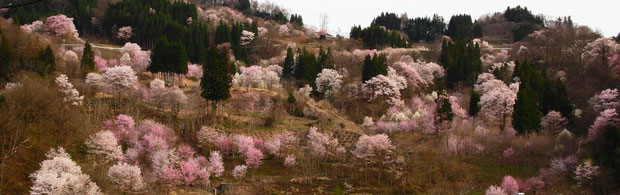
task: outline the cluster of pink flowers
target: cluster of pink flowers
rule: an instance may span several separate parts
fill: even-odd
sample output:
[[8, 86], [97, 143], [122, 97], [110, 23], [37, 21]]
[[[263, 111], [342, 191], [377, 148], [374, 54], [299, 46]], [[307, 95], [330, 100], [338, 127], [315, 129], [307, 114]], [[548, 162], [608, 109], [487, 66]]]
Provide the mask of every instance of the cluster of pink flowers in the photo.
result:
[[617, 108], [620, 104], [619, 93], [618, 89], [606, 89], [595, 95], [588, 101], [589, 103], [596, 112], [601, 112], [605, 110]]
[[373, 136], [363, 135], [361, 136], [356, 143], [352, 153], [355, 157], [363, 160], [372, 162], [375, 161], [379, 162], [389, 158], [395, 149], [389, 137], [385, 134], [378, 134]]
[[240, 36], [241, 41], [241, 45], [247, 45], [255, 39], [255, 35], [254, 33], [249, 31], [243, 30], [242, 33], [241, 38]]
[[559, 133], [564, 129], [567, 124], [567, 120], [566, 118], [562, 116], [560, 112], [554, 111], [553, 110], [548, 112], [546, 116], [544, 117], [543, 118], [541, 122], [541, 126], [546, 130], [550, 131], [554, 133]]
[[599, 58], [609, 59], [611, 57], [619, 52], [620, 52], [620, 45], [611, 38], [599, 38], [594, 41], [589, 43], [585, 46], [584, 51], [581, 56], [583, 58], [587, 60], [593, 60]]
[[588, 131], [587, 140], [590, 141], [596, 141], [600, 139], [606, 126], [611, 125], [615, 125], [619, 123], [620, 119], [618, 114], [615, 109], [607, 109], [609, 110], [602, 111], [595, 121], [590, 127]]
[[367, 96], [370, 101], [374, 100], [378, 98], [385, 98], [393, 104], [397, 100], [399, 100], [401, 95], [400, 91], [407, 87], [407, 83], [404, 77], [397, 75], [395, 69], [389, 68], [388, 72], [388, 76], [379, 75], [365, 82], [362, 86], [362, 93]]
[[341, 86], [343, 76], [339, 74], [336, 70], [330, 69], [323, 69], [321, 73], [318, 74], [315, 83], [316, 83], [317, 91], [321, 93], [323, 93], [328, 96], [332, 96], [338, 92]]
[[310, 153], [314, 158], [318, 159], [322, 159], [333, 149], [338, 145], [338, 140], [332, 137], [331, 134], [326, 134], [318, 132], [318, 128], [314, 127], [311, 127], [308, 132], [309, 132], [307, 137], [308, 139], [307, 146], [310, 151]]
[[233, 80], [233, 86], [238, 85], [236, 86], [247, 87], [268, 89], [276, 89], [280, 88], [280, 83], [279, 85], [280, 78], [279, 74], [276, 69], [272, 68], [264, 68], [260, 66], [255, 65], [242, 69], [242, 74], [236, 74]]
[[189, 64], [188, 67], [188, 72], [186, 76], [187, 77], [198, 79], [202, 78], [203, 74], [203, 70], [202, 65], [196, 64]]
[[119, 39], [126, 40], [130, 39], [133, 35], [132, 31], [132, 27], [130, 26], [125, 26], [118, 29], [117, 38]]
[[139, 166], [135, 165], [128, 164], [126, 163], [120, 162], [115, 165], [109, 168], [107, 174], [108, 177], [115, 186], [115, 187], [124, 191], [137, 192], [142, 190], [146, 187], [142, 176], [142, 172]]
[[434, 79], [444, 77], [445, 73], [444, 69], [439, 65], [435, 63], [430, 62], [418, 61], [414, 61], [411, 57], [407, 56], [403, 56], [399, 61], [394, 63], [393, 66], [399, 73], [399, 75], [403, 76], [407, 81], [407, 85], [415, 89], [419, 88], [428, 87], [434, 84]]
[[54, 36], [68, 36], [77, 39], [79, 35], [73, 22], [73, 18], [70, 18], [64, 15], [60, 14], [61, 15], [57, 15], [51, 16], [45, 19], [46, 22], [36, 21], [31, 24], [27, 24], [20, 27], [25, 31], [29, 33], [35, 32], [44, 33]]
[[[126, 53], [123, 55], [124, 58], [125, 54], [128, 54], [126, 61], [124, 65], [128, 65], [132, 67], [134, 70], [139, 71], [145, 71], [148, 66], [149, 66], [151, 61], [150, 58], [150, 52], [148, 51], [142, 51], [140, 46], [138, 44], [134, 43], [127, 42], [121, 49], [121, 50]], [[109, 63], [110, 67], [113, 63]]]

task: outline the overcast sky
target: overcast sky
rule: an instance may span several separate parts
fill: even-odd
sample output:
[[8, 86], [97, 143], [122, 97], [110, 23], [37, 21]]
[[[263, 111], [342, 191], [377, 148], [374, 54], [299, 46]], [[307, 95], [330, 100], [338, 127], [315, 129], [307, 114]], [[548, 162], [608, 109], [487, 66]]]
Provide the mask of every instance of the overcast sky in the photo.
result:
[[374, 17], [385, 11], [401, 14], [406, 12], [409, 18], [420, 16], [431, 16], [436, 13], [444, 17], [447, 23], [452, 15], [463, 13], [470, 14], [474, 20], [485, 14], [504, 11], [508, 6], [513, 7], [518, 5], [525, 6], [535, 14], [542, 14], [555, 17], [571, 15], [574, 23], [581, 25], [586, 25], [595, 30], [601, 31], [605, 37], [616, 36], [620, 30], [620, 0], [257, 0], [261, 2], [270, 1], [295, 13], [302, 15], [305, 24], [319, 27], [319, 17], [322, 12], [327, 13], [330, 19], [329, 24], [329, 32], [333, 34], [339, 33], [347, 36], [352, 25], [368, 26]]

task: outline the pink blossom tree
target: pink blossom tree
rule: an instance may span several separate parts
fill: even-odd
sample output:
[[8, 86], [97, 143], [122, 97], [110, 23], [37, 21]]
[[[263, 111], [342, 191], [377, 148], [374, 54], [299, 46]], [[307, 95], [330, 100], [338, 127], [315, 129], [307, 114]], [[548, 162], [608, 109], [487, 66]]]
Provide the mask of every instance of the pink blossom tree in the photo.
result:
[[581, 56], [583, 58], [587, 60], [603, 59], [607, 60], [608, 58], [612, 56], [616, 53], [620, 51], [620, 45], [611, 38], [599, 38], [594, 41], [589, 43], [584, 47], [584, 51]]
[[245, 165], [237, 165], [233, 170], [232, 174], [234, 178], [239, 179], [241, 179], [245, 177], [247, 170], [247, 166]]
[[123, 152], [121, 146], [119, 146], [116, 138], [112, 132], [108, 130], [104, 130], [106, 131], [101, 131], [91, 136], [85, 143], [88, 148], [88, 153], [91, 157], [91, 158], [100, 163], [107, 163], [111, 162], [113, 163], [123, 161], [124, 157]]
[[241, 35], [240, 40], [241, 45], [247, 45], [252, 42], [255, 38], [255, 34], [254, 33], [249, 31], [243, 30]]
[[511, 176], [508, 175], [503, 178], [502, 185], [501, 185], [505, 192], [509, 194], [512, 194], [516, 192], [519, 192], [519, 187], [517, 181]]
[[308, 139], [307, 146], [310, 150], [310, 154], [316, 159], [321, 159], [325, 157], [329, 151], [328, 150], [334, 147], [338, 144], [338, 140], [331, 137], [331, 135], [318, 132], [318, 128], [314, 127], [310, 127], [308, 135], [307, 137]]
[[141, 169], [136, 165], [127, 164], [122, 162], [120, 162], [115, 165], [109, 168], [107, 174], [108, 177], [113, 184], [115, 188], [125, 192], [139, 192], [145, 188], [145, 184], [143, 180]]
[[294, 166], [296, 165], [296, 161], [295, 156], [291, 155], [287, 155], [287, 156], [284, 160], [283, 164], [284, 166], [289, 168]]
[[148, 66], [149, 66], [151, 61], [150, 56], [150, 52], [148, 51], [142, 51], [141, 47], [138, 44], [134, 43], [127, 42], [121, 49], [124, 53], [129, 55], [128, 62], [124, 65], [128, 65], [130, 66], [136, 71], [140, 72], [145, 71]]
[[187, 77], [191, 78], [198, 79], [202, 78], [203, 70], [202, 66], [197, 64], [189, 64], [188, 67], [188, 72], [186, 76]]
[[558, 134], [559, 133], [564, 129], [567, 124], [567, 119], [563, 117], [562, 116], [560, 112], [555, 111], [551, 111], [547, 113], [547, 115], [541, 120], [541, 125], [544, 129], [554, 133], [554, 134]]
[[87, 74], [86, 83], [99, 87], [106, 91], [107, 93], [114, 94], [119, 98], [123, 95], [128, 93], [137, 88], [138, 84], [138, 79], [135, 72], [128, 66], [115, 66], [107, 69], [103, 74], [91, 73]]
[[64, 35], [74, 38], [78, 38], [78, 32], [73, 22], [73, 18], [70, 18], [64, 15], [60, 14], [61, 15], [56, 15], [48, 17], [45, 21], [45, 25], [43, 28], [44, 31], [51, 35], [56, 36], [66, 36]]
[[318, 74], [315, 82], [317, 88], [316, 88], [318, 92], [323, 93], [327, 96], [331, 96], [337, 93], [339, 90], [341, 86], [343, 76], [341, 75], [336, 71], [332, 69], [323, 69], [321, 73]]
[[210, 175], [208, 169], [199, 163], [197, 159], [193, 158], [188, 158], [190, 159], [185, 160], [180, 163], [180, 172], [182, 176], [182, 180], [185, 185], [188, 185], [196, 182], [200, 184], [206, 184], [210, 183], [209, 178]]
[[588, 184], [599, 174], [599, 167], [597, 166], [592, 165], [592, 161], [585, 161], [585, 162], [578, 166], [574, 172], [575, 174], [575, 178], [579, 183], [580, 186]]
[[130, 138], [129, 135], [134, 132], [135, 124], [135, 122], [132, 117], [127, 115], [119, 114], [116, 118], [115, 120], [108, 120], [104, 122], [104, 128], [113, 132], [117, 140], [122, 141], [129, 141]]
[[596, 118], [595, 122], [591, 125], [588, 131], [587, 140], [588, 141], [594, 141], [599, 140], [606, 126], [610, 125], [614, 125], [618, 124], [619, 120], [619, 116], [615, 109], [609, 109], [600, 113], [600, 115]]
[[588, 101], [589, 103], [596, 112], [601, 112], [605, 110], [612, 109], [614, 109], [620, 106], [620, 102], [618, 89], [606, 89], [595, 95]]
[[130, 26], [124, 26], [118, 29], [117, 38], [123, 40], [128, 40], [133, 36], [132, 27]]
[[47, 153], [47, 159], [40, 163], [40, 168], [30, 175], [33, 184], [30, 190], [30, 194], [102, 194], [99, 189], [99, 188], [95, 183], [91, 181], [89, 176], [82, 173], [81, 169], [61, 147], [58, 150], [54, 149]]
[[246, 158], [245, 161], [246, 165], [251, 168], [257, 168], [259, 167], [264, 156], [261, 150], [253, 147], [250, 147], [245, 153]]
[[486, 190], [485, 194], [488, 195], [508, 195], [505, 191], [504, 193], [504, 189], [502, 189], [502, 187], [492, 185]]
[[481, 98], [479, 104], [481, 108], [481, 112], [490, 119], [498, 123], [502, 131], [505, 129], [508, 118], [512, 115], [513, 111], [513, 107], [516, 101], [517, 93], [509, 88], [501, 87], [490, 91], [484, 94]]
[[213, 173], [213, 176], [218, 177], [222, 176], [225, 169], [223, 159], [222, 161], [222, 157], [218, 151], [213, 151], [210, 153], [209, 162], [209, 171]]

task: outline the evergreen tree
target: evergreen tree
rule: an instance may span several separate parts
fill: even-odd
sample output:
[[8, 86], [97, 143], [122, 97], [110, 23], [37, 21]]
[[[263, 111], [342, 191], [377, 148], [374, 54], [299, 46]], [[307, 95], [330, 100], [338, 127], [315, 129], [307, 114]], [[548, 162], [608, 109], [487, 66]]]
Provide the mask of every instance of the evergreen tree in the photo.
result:
[[474, 90], [472, 90], [472, 93], [470, 99], [469, 108], [469, 112], [468, 112], [471, 117], [476, 116], [480, 110], [480, 108], [478, 104], [480, 101], [480, 97], [481, 97], [479, 93]]
[[401, 20], [395, 13], [391, 13], [387, 12], [385, 13], [381, 13], [381, 15], [373, 19], [371, 26], [375, 26], [378, 27], [383, 26], [387, 29], [392, 30], [401, 30]]
[[440, 57], [442, 65], [446, 71], [446, 79], [448, 87], [452, 88], [458, 84], [456, 83], [462, 82], [466, 85], [471, 86], [477, 79], [478, 75], [482, 69], [482, 63], [480, 59], [480, 47], [472, 42], [466, 42], [461, 40], [457, 40], [453, 43], [450, 41], [444, 40]]
[[94, 53], [92, 49], [92, 47], [88, 41], [85, 44], [81, 61], [80, 66], [81, 71], [85, 74], [84, 75], [87, 73], [92, 72], [95, 70]]
[[227, 51], [218, 49], [216, 46], [211, 46], [207, 52], [207, 57], [203, 63], [203, 76], [200, 83], [202, 91], [201, 92], [201, 96], [212, 103], [212, 114], [215, 114], [217, 107], [217, 103], [224, 100], [230, 98], [230, 90], [232, 78], [230, 65], [232, 66], [229, 60]]
[[437, 101], [437, 113], [439, 118], [438, 119], [436, 122], [439, 124], [441, 124], [445, 121], [452, 121], [453, 117], [454, 117], [454, 113], [452, 112], [451, 105], [450, 101], [448, 97], [444, 95], [442, 95]]
[[152, 48], [151, 62], [147, 70], [154, 73], [164, 73], [164, 80], [167, 81], [167, 77], [171, 74], [186, 74], [188, 70], [188, 58], [187, 53], [184, 46], [182, 42], [175, 42], [169, 43], [165, 37], [161, 37], [155, 45], [153, 49]]
[[2, 39], [0, 43], [0, 81], [7, 80], [8, 80], [12, 71], [13, 71], [11, 67], [11, 63], [13, 60], [13, 54], [11, 50], [11, 47], [6, 38], [3, 34], [1, 28], [0, 30], [0, 34], [2, 37]]
[[237, 8], [240, 11], [247, 15], [249, 14], [247, 13], [250, 13], [251, 4], [250, 4], [249, 0], [239, 0], [239, 2]]
[[293, 50], [289, 47], [288, 47], [285, 60], [283, 66], [283, 74], [282, 72], [283, 78], [292, 78], [293, 74], [293, 71], [295, 64]]
[[229, 26], [225, 23], [222, 21], [221, 20], [216, 29], [215, 36], [215, 40], [214, 40], [216, 44], [220, 44], [228, 42], [231, 42], [232, 39], [231, 34], [231, 30]]
[[[617, 127], [612, 125], [608, 125], [602, 132], [601, 140], [595, 141], [590, 144], [593, 159], [596, 165], [600, 166], [604, 174], [608, 177], [613, 181], [618, 181], [620, 178], [620, 131]], [[619, 184], [617, 182], [613, 183], [609, 183], [605, 182], [607, 187]]]
[[318, 73], [322, 70], [321, 64], [317, 61], [317, 57], [313, 54], [308, 52], [304, 47], [302, 50], [298, 50], [298, 55], [296, 65], [294, 70], [295, 74], [295, 78], [301, 81], [302, 83], [314, 85], [314, 82]]
[[475, 22], [473, 30], [474, 38], [482, 38], [483, 36], [482, 27], [480, 23], [476, 22]]
[[452, 16], [448, 25], [447, 35], [456, 40], [461, 40], [468, 41], [472, 39], [473, 37], [473, 25], [472, 21], [471, 16], [466, 14], [461, 14], [463, 15], [456, 15]]
[[35, 64], [34, 71], [38, 73], [38, 74], [42, 76], [46, 74], [48, 74], [56, 70], [55, 63], [55, 57], [53, 52], [50, 46], [49, 45], [44, 49], [40, 50]]
[[541, 118], [541, 114], [537, 108], [535, 97], [532, 97], [533, 93], [529, 86], [521, 86], [517, 95], [517, 99], [514, 105], [513, 118], [512, 124], [517, 133], [522, 135], [533, 131], [537, 131], [540, 127]]
[[441, 37], [444, 33], [446, 29], [446, 25], [444, 21], [443, 17], [436, 14], [432, 18], [426, 17], [418, 17], [413, 19], [409, 19], [404, 22], [403, 32], [407, 34], [411, 42], [427, 41], [426, 42], [435, 40]]
[[387, 67], [386, 61], [387, 61], [384, 55], [379, 55], [379, 57], [376, 53], [371, 59], [371, 55], [367, 55], [364, 61], [364, 64], [362, 72], [362, 83], [367, 82], [365, 81], [369, 80], [378, 75], [387, 75], [388, 65]]

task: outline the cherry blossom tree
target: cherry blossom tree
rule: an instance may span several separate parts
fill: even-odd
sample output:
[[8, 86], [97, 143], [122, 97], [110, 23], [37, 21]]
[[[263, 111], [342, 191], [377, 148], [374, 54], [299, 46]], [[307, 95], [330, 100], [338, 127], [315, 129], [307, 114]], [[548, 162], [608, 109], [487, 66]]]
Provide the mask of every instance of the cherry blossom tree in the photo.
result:
[[341, 86], [343, 76], [341, 75], [336, 71], [332, 69], [323, 69], [321, 73], [318, 74], [315, 82], [317, 88], [316, 88], [318, 92], [323, 93], [327, 96], [331, 96], [338, 92]]
[[276, 156], [280, 154], [282, 145], [281, 141], [278, 139], [271, 139], [264, 143], [265, 148], [269, 154], [276, 155]]
[[516, 192], [519, 192], [519, 186], [516, 180], [511, 176], [508, 175], [503, 178], [502, 184], [501, 186], [505, 193], [512, 194]]
[[135, 126], [135, 122], [132, 117], [127, 115], [119, 114], [116, 118], [115, 120], [108, 120], [104, 122], [104, 125], [105, 129], [109, 130], [114, 133], [115, 136], [117, 140], [122, 141], [129, 141], [130, 137], [129, 136], [134, 130]]
[[215, 177], [221, 177], [225, 169], [223, 159], [222, 161], [222, 157], [218, 151], [213, 151], [210, 153], [209, 162], [209, 171], [212, 172]]
[[140, 72], [145, 71], [148, 66], [149, 66], [151, 62], [150, 53], [149, 51], [142, 51], [141, 47], [138, 44], [134, 43], [127, 42], [121, 49], [125, 54], [129, 54], [129, 61], [124, 65], [128, 65], [130, 66], [135, 70]]
[[599, 38], [594, 41], [589, 43], [584, 47], [584, 51], [581, 56], [583, 58], [587, 60], [593, 60], [599, 58], [608, 59], [608, 58], [613, 56], [615, 53], [620, 52], [620, 45], [611, 38]]
[[615, 109], [609, 109], [600, 113], [600, 115], [596, 118], [595, 122], [591, 125], [588, 131], [587, 140], [588, 141], [595, 141], [600, 139], [604, 130], [607, 125], [615, 125], [619, 123], [620, 121], [619, 116]]
[[57, 15], [51, 16], [45, 19], [45, 26], [43, 26], [43, 31], [51, 35], [56, 36], [66, 36], [64, 35], [74, 38], [78, 39], [78, 32], [75, 28], [75, 26], [73, 23], [73, 19], [61, 14]]
[[484, 94], [480, 99], [479, 104], [481, 108], [481, 113], [485, 114], [488, 118], [496, 122], [500, 125], [500, 129], [503, 131], [506, 125], [508, 119], [512, 114], [517, 95], [516, 92], [508, 88], [500, 87], [490, 91]]
[[111, 163], [122, 161], [124, 158], [123, 152], [121, 147], [118, 143], [116, 138], [112, 132], [108, 130], [104, 130], [106, 131], [101, 131], [91, 136], [85, 143], [88, 148], [88, 152], [92, 159], [101, 163], [106, 163], [113, 162]]
[[33, 185], [30, 189], [30, 194], [101, 194], [99, 188], [95, 183], [91, 181], [89, 176], [82, 173], [81, 169], [70, 157], [64, 150], [63, 148], [49, 150], [51, 151], [46, 154], [47, 159], [40, 163], [40, 169], [30, 175], [32, 179]]
[[245, 177], [247, 170], [247, 166], [245, 165], [237, 165], [233, 170], [232, 174], [234, 178], [239, 179], [241, 179]]
[[378, 134], [372, 136], [364, 135], [359, 138], [355, 145], [355, 148], [352, 152], [355, 157], [362, 159], [367, 159], [371, 157], [378, 156], [384, 156], [388, 155], [393, 152], [394, 148], [389, 137], [385, 134]]
[[283, 164], [285, 167], [289, 167], [289, 168], [294, 166], [296, 165], [296, 161], [295, 156], [291, 155], [287, 155], [287, 156], [284, 161]]
[[60, 87], [61, 92], [64, 93], [65, 97], [63, 97], [63, 101], [75, 106], [81, 105], [83, 100], [84, 96], [80, 96], [79, 93], [68, 80], [67, 76], [63, 74], [62, 74], [55, 79], [56, 84]]
[[574, 172], [575, 174], [575, 178], [579, 183], [580, 186], [586, 184], [590, 182], [600, 173], [599, 168], [600, 167], [592, 165], [592, 161], [586, 161], [580, 165], [576, 168]]
[[115, 66], [107, 69], [103, 74], [91, 73], [87, 74], [86, 83], [100, 87], [108, 93], [115, 94], [119, 98], [124, 94], [126, 94], [130, 92], [138, 86], [138, 79], [135, 72], [128, 66]]
[[245, 153], [246, 158], [245, 161], [246, 165], [251, 168], [255, 168], [259, 167], [264, 156], [261, 150], [254, 147], [249, 147]]
[[121, 191], [130, 192], [139, 192], [145, 188], [145, 184], [143, 180], [141, 169], [136, 165], [127, 164], [123, 162], [120, 162], [115, 165], [109, 168], [107, 174], [108, 177], [113, 184], [116, 189], [120, 189]]
[[125, 26], [118, 29], [117, 38], [122, 40], [126, 40], [130, 39], [133, 35], [132, 31], [132, 27], [130, 26]]
[[237, 147], [238, 152], [244, 154], [249, 150], [249, 149], [254, 147], [254, 139], [248, 136], [244, 135], [237, 135], [235, 138], [235, 143]]
[[269, 32], [268, 29], [267, 29], [263, 27], [258, 27], [258, 37], [262, 37], [268, 33]]
[[197, 133], [197, 138], [198, 142], [202, 144], [209, 143], [215, 143], [217, 137], [220, 136], [220, 133], [215, 130], [217, 129], [207, 126], [202, 126], [200, 130]]
[[313, 89], [308, 85], [303, 86], [305, 87], [300, 88], [297, 92], [300, 96], [305, 97], [307, 99], [311, 98], [310, 97], [310, 95]]
[[248, 87], [268, 89], [276, 89], [280, 88], [280, 83], [279, 85], [280, 78], [278, 73], [274, 71], [258, 66], [251, 66], [242, 70], [242, 73], [239, 78], [240, 80], [240, 86], [244, 87]]
[[77, 54], [73, 51], [69, 50], [70, 51], [66, 51], [63, 56], [64, 59], [69, 62], [78, 62], [79, 58]]
[[314, 127], [311, 127], [308, 134], [307, 138], [308, 138], [307, 146], [310, 150], [310, 154], [315, 158], [317, 159], [321, 159], [325, 157], [328, 152], [329, 149], [334, 147], [338, 145], [338, 140], [331, 137], [331, 135], [318, 132], [318, 128]]
[[240, 39], [240, 44], [245, 46], [246, 45], [247, 45], [255, 39], [255, 35], [254, 33], [249, 31], [243, 30]]
[[176, 115], [180, 109], [180, 106], [186, 104], [188, 98], [178, 86], [174, 86], [167, 88], [164, 85], [164, 81], [156, 78], [150, 84], [151, 89], [149, 93], [149, 102], [150, 102], [160, 107], [168, 106]]
[[180, 172], [182, 176], [182, 180], [185, 185], [188, 185], [197, 182], [201, 184], [207, 184], [210, 182], [209, 179], [210, 174], [207, 168], [199, 163], [197, 159], [193, 158], [188, 158], [190, 159], [185, 160], [180, 163]]
[[531, 190], [536, 191], [542, 189], [545, 185], [544, 181], [539, 177], [532, 177], [528, 179], [527, 180], [525, 184], [527, 188], [524, 190]]
[[504, 193], [504, 189], [502, 189], [502, 187], [492, 185], [486, 190], [485, 194], [488, 195], [508, 195], [505, 191]]
[[201, 65], [195, 64], [189, 64], [188, 67], [188, 72], [186, 76], [190, 78], [192, 78], [200, 80], [201, 77], [202, 79], [203, 70]]
[[287, 25], [280, 25], [279, 28], [279, 30], [278, 30], [281, 36], [282, 35], [288, 35], [290, 31], [290, 30]]
[[605, 110], [612, 109], [614, 109], [620, 106], [620, 99], [618, 98], [619, 94], [618, 89], [606, 89], [595, 95], [588, 101], [589, 103], [596, 112], [601, 112]]
[[406, 80], [404, 83], [404, 78], [399, 76], [395, 78], [401, 78], [398, 80], [382, 75], [378, 75], [367, 81], [362, 85], [362, 93], [366, 95], [369, 99], [371, 101], [381, 97], [390, 100], [400, 99], [401, 94], [399, 90], [406, 88]]
[[30, 24], [25, 24], [21, 26], [21, 30], [22, 30], [27, 33], [43, 32], [44, 27], [44, 23], [42, 21], [38, 21], [38, 20]]
[[567, 124], [567, 120], [564, 116], [563, 118], [560, 112], [555, 111], [549, 111], [545, 117], [544, 116], [541, 122], [541, 126], [545, 129], [555, 134], [559, 133], [564, 129]]

